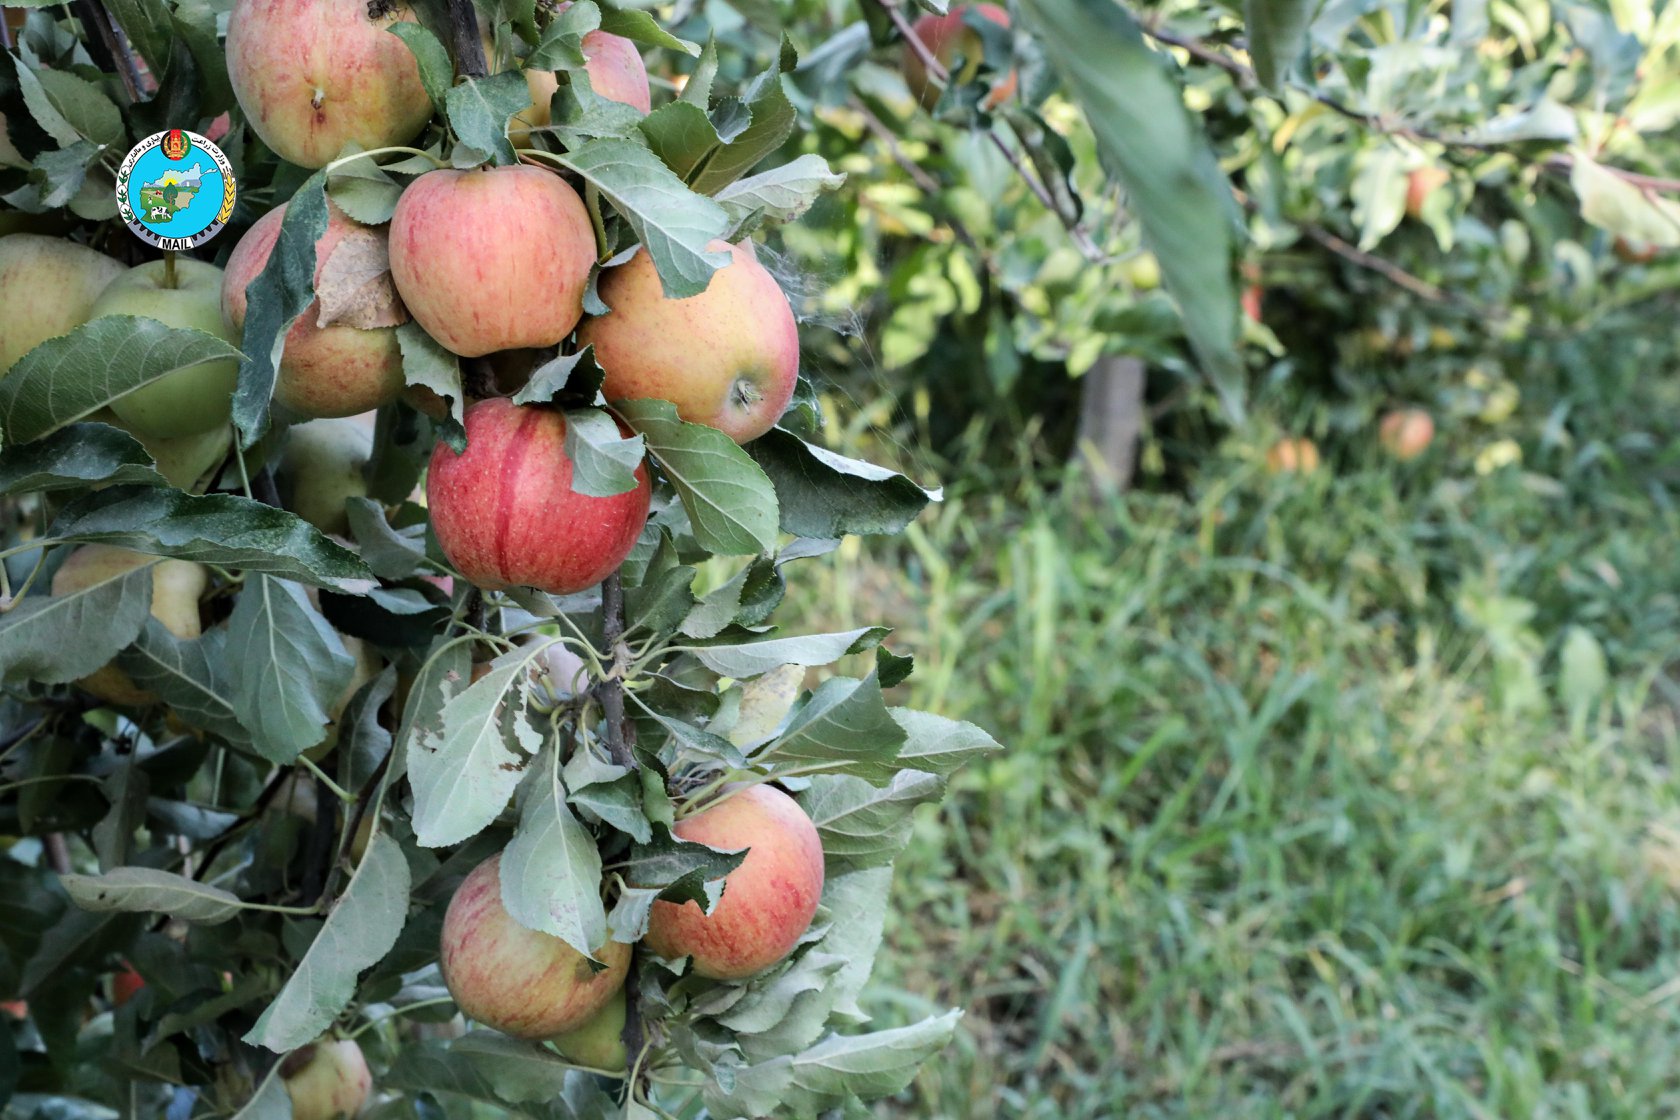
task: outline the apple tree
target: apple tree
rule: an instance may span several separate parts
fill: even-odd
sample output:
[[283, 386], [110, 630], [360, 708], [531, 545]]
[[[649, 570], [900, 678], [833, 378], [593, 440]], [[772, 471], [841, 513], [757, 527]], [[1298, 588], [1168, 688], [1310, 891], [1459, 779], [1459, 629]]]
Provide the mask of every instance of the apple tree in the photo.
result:
[[[817, 154], [788, 155], [800, 127], [790, 38], [758, 54], [684, 8], [667, 22], [619, 3], [126, 0], [26, 6], [5, 22], [0, 236], [0, 558], [0, 878], [0, 1099], [7, 1117], [863, 1116], [867, 1101], [901, 1092], [957, 1029], [960, 1012], [873, 1018], [861, 1000], [887, 917], [894, 855], [958, 766], [998, 745], [981, 729], [893, 703], [914, 659], [887, 646], [888, 624], [838, 633], [786, 633], [772, 621], [790, 579], [849, 535], [898, 533], [939, 495], [902, 474], [822, 448], [819, 395], [800, 373], [801, 330], [766, 247], [844, 178]], [[240, 188], [225, 234], [191, 252], [156, 254], [118, 216], [119, 164], [130, 145], [164, 129], [187, 129], [226, 150]]]

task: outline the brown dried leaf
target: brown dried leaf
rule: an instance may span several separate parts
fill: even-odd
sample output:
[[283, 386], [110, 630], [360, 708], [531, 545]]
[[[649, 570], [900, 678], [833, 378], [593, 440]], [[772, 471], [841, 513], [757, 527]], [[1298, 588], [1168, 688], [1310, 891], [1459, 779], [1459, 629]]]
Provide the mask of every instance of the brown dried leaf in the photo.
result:
[[399, 326], [409, 321], [410, 317], [395, 288], [390, 268], [387, 236], [383, 230], [364, 228], [347, 233], [326, 260], [315, 287], [320, 307], [318, 326], [344, 325], [361, 329], [373, 329]]

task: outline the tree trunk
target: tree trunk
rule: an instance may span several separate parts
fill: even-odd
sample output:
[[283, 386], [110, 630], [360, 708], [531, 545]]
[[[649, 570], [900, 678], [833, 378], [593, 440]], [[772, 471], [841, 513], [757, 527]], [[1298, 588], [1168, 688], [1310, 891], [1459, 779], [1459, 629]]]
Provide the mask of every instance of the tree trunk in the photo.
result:
[[1099, 360], [1083, 377], [1079, 433], [1075, 456], [1084, 463], [1094, 489], [1100, 492], [1120, 492], [1129, 488], [1135, 472], [1137, 451], [1143, 420], [1145, 365], [1135, 357], [1108, 356]]

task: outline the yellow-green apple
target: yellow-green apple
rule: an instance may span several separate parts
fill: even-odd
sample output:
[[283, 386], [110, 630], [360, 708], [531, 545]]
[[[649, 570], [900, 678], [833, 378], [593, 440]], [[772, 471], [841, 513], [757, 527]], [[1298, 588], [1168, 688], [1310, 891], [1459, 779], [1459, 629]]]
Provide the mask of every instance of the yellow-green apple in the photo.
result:
[[9, 129], [4, 113], [0, 113], [0, 166], [19, 168], [26, 168], [30, 166], [30, 162], [24, 158], [10, 138]]
[[[220, 305], [222, 270], [202, 261], [181, 258], [174, 261], [173, 275], [163, 259], [134, 267], [108, 284], [94, 304], [91, 318], [118, 315], [148, 317], [172, 327], [196, 329], [237, 345], [240, 337], [224, 323]], [[176, 438], [222, 427], [229, 421], [238, 370], [238, 360], [228, 359], [178, 369], [111, 402], [110, 409], [134, 431], [160, 438]]]
[[16, 232], [0, 239], [0, 337], [0, 376], [4, 376], [22, 356], [47, 339], [69, 333], [92, 317], [95, 301], [111, 282], [128, 270], [122, 264], [90, 248], [65, 239]]
[[427, 503], [433, 530], [445, 555], [458, 572], [474, 584], [491, 590], [526, 585], [559, 595], [577, 592], [596, 585], [624, 562], [647, 520], [651, 490], [645, 465], [637, 465], [637, 487], [613, 497], [588, 497], [572, 491], [573, 466], [565, 447], [567, 423], [563, 412], [539, 406], [517, 406], [505, 398], [490, 398], [473, 404], [464, 414], [468, 448], [459, 456], [443, 442], [434, 449], [427, 474]]
[[[984, 59], [984, 40], [965, 20], [965, 13], [972, 12], [1004, 28], [1011, 27], [1010, 17], [1005, 9], [994, 3], [953, 5], [946, 16], [924, 15], [911, 27], [914, 35], [948, 71], [960, 54], [965, 61], [963, 69], [950, 75], [952, 85], [961, 85], [973, 80]], [[924, 108], [931, 109], [938, 103], [943, 88], [933, 80], [919, 53], [907, 43], [903, 64], [905, 80], [912, 94]], [[985, 108], [993, 109], [1014, 94], [1018, 81], [1016, 73], [1012, 71], [994, 86], [983, 102]]]
[[596, 959], [607, 967], [600, 969], [558, 937], [519, 925], [502, 903], [498, 855], [478, 865], [463, 880], [446, 910], [441, 941], [440, 966], [450, 993], [465, 1016], [517, 1038], [546, 1039], [581, 1026], [600, 1011], [624, 984], [631, 956], [631, 946], [609, 940], [593, 952]]
[[809, 928], [821, 898], [824, 882], [824, 854], [814, 822], [787, 794], [764, 784], [737, 790], [729, 790], [718, 803], [677, 823], [672, 832], [681, 839], [730, 850], [750, 849], [742, 863], [725, 878], [722, 896], [709, 916], [694, 902], [657, 901], [653, 904], [645, 943], [659, 956], [674, 959], [689, 956], [695, 973], [713, 979], [745, 979], [786, 958]]
[[231, 425], [226, 424], [203, 432], [172, 438], [154, 437], [116, 421], [116, 425], [129, 431], [145, 448], [155, 461], [159, 473], [174, 486], [182, 490], [197, 491], [208, 481], [212, 471], [224, 461], [231, 447], [233, 435]]
[[121, 970], [113, 974], [111, 980], [111, 998], [114, 1006], [121, 1007], [131, 1000], [145, 985], [145, 981], [131, 963], [124, 959]]
[[[91, 544], [78, 547], [65, 560], [53, 577], [50, 590], [54, 596], [73, 594], [126, 575], [147, 564], [154, 565], [151, 571], [152, 585], [151, 614], [179, 639], [196, 639], [202, 634], [199, 603], [208, 587], [208, 572], [199, 564], [187, 561], [163, 559], [106, 545]], [[125, 672], [109, 664], [77, 682], [88, 693], [114, 704], [137, 706], [153, 703], [157, 697], [138, 687]]]
[[610, 312], [585, 322], [579, 331], [579, 344], [592, 344], [605, 375], [603, 390], [610, 400], [656, 398], [672, 402], [683, 420], [717, 428], [743, 444], [774, 427], [793, 396], [799, 368], [799, 335], [791, 305], [771, 274], [757, 261], [750, 246], [714, 241], [708, 248], [731, 253], [731, 263], [714, 273], [705, 292], [686, 299], [666, 298], [651, 257], [645, 248], [601, 277], [599, 291]]
[[1415, 220], [1421, 217], [1426, 203], [1432, 194], [1450, 179], [1450, 174], [1446, 169], [1433, 165], [1413, 169], [1408, 175], [1405, 208], [1407, 215]]
[[398, 291], [416, 321], [436, 340], [456, 354], [473, 358], [501, 350], [555, 346], [570, 335], [581, 317], [584, 291], [597, 251], [589, 213], [575, 190], [557, 175], [534, 167], [521, 165], [470, 170], [436, 170], [422, 175], [402, 192], [390, 228], [390, 265]]
[[342, 729], [344, 714], [357, 691], [379, 674], [383, 666], [380, 658], [370, 645], [359, 638], [340, 634], [340, 640], [353, 661], [351, 676], [341, 691], [327, 707], [329, 719], [323, 740], [302, 753], [312, 762], [320, 762], [339, 744]]
[[620, 988], [603, 1008], [582, 1025], [555, 1036], [551, 1041], [565, 1058], [581, 1066], [610, 1073], [623, 1073], [627, 1067], [627, 1052], [622, 1038], [627, 1016], [627, 1006], [625, 992]]
[[[646, 65], [633, 41], [608, 32], [597, 30], [585, 34], [582, 43], [590, 86], [597, 95], [632, 106], [644, 113], [651, 112], [651, 91]], [[531, 130], [550, 125], [552, 99], [558, 88], [558, 77], [551, 71], [528, 69], [524, 71], [532, 106], [516, 114], [510, 123], [508, 135], [516, 147], [530, 145]], [[481, 19], [481, 30], [486, 56], [494, 61], [494, 52], [488, 25]], [[559, 6], [560, 12], [571, 6], [568, 1]]]
[[296, 817], [309, 824], [314, 824], [319, 818], [319, 801], [316, 784], [310, 775], [300, 770], [294, 770], [282, 780], [264, 811], [266, 813]]
[[360, 1112], [371, 1090], [372, 1080], [363, 1052], [353, 1039], [335, 1041], [321, 1040], [294, 1051], [282, 1060], [280, 1070], [284, 1085], [290, 1097], [293, 1120], [337, 1120], [354, 1117]]
[[418, 65], [407, 45], [389, 30], [396, 22], [417, 20], [409, 4], [400, 0], [367, 3], [360, 0], [238, 0], [231, 13], [226, 42], [228, 72], [237, 100], [256, 134], [282, 158], [307, 168], [323, 167], [351, 141], [365, 150], [402, 143], [413, 137], [431, 117], [434, 109], [421, 82]]
[[[374, 325], [363, 326], [346, 320], [320, 326], [323, 304], [318, 297], [286, 335], [274, 390], [275, 400], [305, 417], [343, 417], [374, 409], [395, 399], [404, 389], [402, 358], [395, 328], [408, 318], [393, 293], [366, 283], [365, 270], [343, 282], [360, 284], [363, 301], [346, 315]], [[227, 262], [222, 291], [222, 309], [236, 335], [242, 335], [247, 307], [247, 289], [267, 265], [278, 238], [287, 207], [283, 205], [260, 218], [240, 241]], [[361, 225], [329, 203], [328, 226], [316, 245], [315, 284], [320, 291], [330, 257], [343, 246], [348, 259], [375, 269], [385, 254], [385, 229]]]
[[353, 418], [336, 418], [311, 421], [291, 427], [286, 435], [276, 466], [276, 484], [283, 506], [325, 533], [343, 535], [348, 532], [347, 500], [353, 497], [365, 497], [369, 491], [364, 469], [372, 456], [373, 434]]
[[1383, 447], [1398, 460], [1407, 461], [1418, 457], [1429, 447], [1434, 435], [1434, 423], [1430, 413], [1421, 409], [1412, 408], [1391, 411], [1382, 417], [1379, 427], [1379, 439]]
[[1318, 448], [1312, 440], [1304, 438], [1283, 438], [1268, 451], [1266, 463], [1268, 472], [1272, 474], [1297, 473], [1305, 474], [1315, 472], [1321, 463]]

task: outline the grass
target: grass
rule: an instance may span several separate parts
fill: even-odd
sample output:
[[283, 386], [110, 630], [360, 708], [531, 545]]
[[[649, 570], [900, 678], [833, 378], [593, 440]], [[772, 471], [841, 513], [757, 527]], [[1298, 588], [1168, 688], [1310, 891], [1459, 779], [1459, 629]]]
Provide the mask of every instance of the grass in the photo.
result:
[[[894, 911], [868, 999], [886, 1023], [955, 1004], [969, 1011], [957, 1044], [883, 1113], [907, 1117], [1646, 1117], [1680, 1113], [1680, 789], [1680, 585], [1679, 444], [1669, 441], [1532, 440], [1529, 467], [1474, 472], [1477, 432], [1452, 430], [1423, 463], [1402, 468], [1332, 443], [1332, 469], [1310, 478], [1271, 479], [1254, 470], [1256, 434], [1199, 464], [1188, 493], [1091, 500], [1080, 487], [970, 457], [947, 501], [899, 540], [849, 546], [790, 581], [795, 624], [822, 629], [895, 619], [894, 649], [918, 656], [902, 700], [986, 725], [1007, 750], [959, 778], [943, 811], [923, 816], [898, 867]], [[1673, 386], [1618, 406], [1634, 416], [1676, 415]]]

